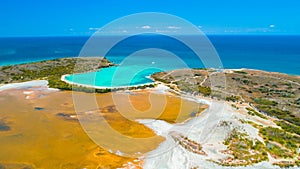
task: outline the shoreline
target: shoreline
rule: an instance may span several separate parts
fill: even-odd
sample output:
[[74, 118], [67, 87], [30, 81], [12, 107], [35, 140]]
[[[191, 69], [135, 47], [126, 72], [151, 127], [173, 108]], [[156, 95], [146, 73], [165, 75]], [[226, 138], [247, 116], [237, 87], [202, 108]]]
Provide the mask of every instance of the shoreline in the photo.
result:
[[72, 82], [68, 80], [64, 77], [69, 76], [70, 76], [70, 74], [66, 74], [61, 76], [61, 81], [62, 81], [66, 83], [71, 85], [75, 85], [81, 87], [91, 88], [96, 89], [125, 89], [133, 87], [140, 87], [145, 86], [158, 84], [155, 81], [150, 83], [146, 83], [138, 85], [126, 86], [120, 86], [116, 87], [108, 86], [96, 86], [83, 84]]
[[[188, 95], [179, 95], [180, 98], [189, 100], [209, 105], [207, 109], [202, 112], [199, 116], [193, 117], [182, 123], [171, 125], [163, 120], [147, 119], [137, 121], [153, 130], [158, 135], [165, 137], [166, 141], [160, 144], [156, 149], [152, 151], [143, 159], [145, 168], [154, 168], [163, 164], [163, 162], [168, 161], [166, 165], [175, 167], [184, 164], [183, 160], [196, 158], [200, 161], [195, 162], [195, 165], [202, 166], [208, 166], [219, 169], [228, 168], [215, 163], [216, 161], [225, 157], [221, 152], [225, 148], [220, 143], [224, 140], [223, 135], [229, 132], [223, 128], [218, 128], [213, 131], [213, 126], [218, 126], [220, 120], [228, 121], [233, 123], [233, 126], [243, 126], [247, 131], [252, 138], [258, 138], [257, 136], [256, 129], [252, 128], [247, 124], [241, 124], [237, 119], [251, 119], [257, 122], [255, 117], [248, 116], [246, 111], [241, 113], [237, 111], [232, 107], [231, 102], [218, 101], [207, 97]], [[179, 146], [175, 147], [174, 140], [169, 134], [172, 131], [184, 134], [188, 138], [202, 145], [204, 151], [208, 153], [208, 156], [201, 156], [188, 151]], [[19, 83], [13, 83], [0, 86], [0, 91], [11, 89], [20, 89], [33, 87], [37, 86], [46, 87], [43, 91], [48, 89], [48, 80], [36, 80]], [[270, 158], [270, 161], [264, 161], [244, 166], [236, 166], [235, 169], [250, 169], [259, 168], [265, 166], [272, 168], [281, 168], [271, 164], [275, 160]], [[153, 89], [145, 89], [147, 90], [166, 94], [173, 90], [161, 83], [155, 83], [160, 85]], [[159, 160], [154, 156], [158, 154], [161, 155]], [[203, 135], [209, 135], [212, 139], [203, 137]], [[171, 150], [165, 154], [160, 154], [166, 150]], [[228, 70], [236, 71], [241, 69], [225, 69]], [[245, 106], [244, 104], [240, 105], [237, 103], [238, 106]], [[60, 78], [63, 78], [68, 75], [64, 75]], [[240, 109], [242, 110], [246, 109], [244, 107]], [[218, 152], [214, 152], [213, 150], [218, 150]], [[178, 160], [174, 161], [173, 157]], [[206, 127], [212, 127], [211, 129]], [[220, 110], [222, 110], [220, 114]]]
[[[134, 87], [140, 87], [150, 85], [152, 85], [159, 84], [155, 81], [156, 80], [151, 77], [153, 74], [147, 76], [144, 78], [147, 78], [153, 81], [154, 82], [149, 83], [139, 84], [140, 85], [124, 86], [113, 87], [111, 86], [97, 86], [82, 84], [73, 82], [66, 79], [66, 76], [70, 76], [72, 74], [66, 74], [61, 76], [61, 81], [65, 82], [66, 83], [71, 85], [75, 85], [80, 87], [84, 87], [96, 89], [124, 89]], [[223, 68], [223, 69], [208, 68], [216, 71], [220, 70], [224, 73], [233, 73], [236, 71], [242, 71], [246, 70], [251, 71], [256, 71], [264, 73], [279, 74], [283, 75], [296, 77], [300, 77], [300, 75], [292, 75], [284, 73], [278, 72], [271, 72], [263, 70], [252, 69], [246, 68], [228, 69]], [[191, 68], [192, 70], [195, 68]], [[177, 70], [179, 69], [174, 69]]]
[[[104, 58], [101, 56], [102, 57], [96, 56], [87, 56], [89, 57], [81, 56], [67, 56], [63, 57], [56, 57], [44, 59], [34, 60], [25, 62], [12, 63], [0, 65], [0, 69], [1, 67], [12, 66], [17, 66], [21, 65], [32, 64], [47, 61], [59, 59], [65, 59], [88, 58]], [[300, 74], [296, 74], [294, 73], [292, 74], [284, 72], [279, 71], [267, 70], [263, 69], [247, 68], [248, 67], [228, 68], [224, 67], [220, 69], [216, 68], [203, 68], [205, 69], [222, 70], [230, 70], [234, 71], [243, 70], [258, 71], [271, 73], [275, 73], [287, 75], [292, 76], [300, 76]], [[203, 69], [201, 68], [190, 68], [193, 69]], [[116, 65], [118, 65], [117, 63]]]
[[[46, 80], [32, 80], [34, 81], [29, 81], [17, 83], [12, 83], [0, 85], [0, 92], [5, 90], [16, 89], [21, 89], [35, 87], [48, 87], [48, 81]], [[56, 89], [54, 90], [58, 90], [60, 89]], [[47, 88], [50, 89], [52, 88]]]
[[272, 73], [285, 75], [290, 76], [299, 76], [300, 78], [300, 74], [291, 74], [283, 72], [271, 71], [259, 69], [246, 68], [242, 68], [234, 69], [230, 68], [228, 69], [224, 68], [224, 70], [234, 70], [232, 71], [237, 70], [245, 70], [254, 71], [258, 71], [266, 73]]
[[[139, 84], [140, 85], [124, 86], [113, 87], [111, 86], [98, 86], [88, 85], [77, 83], [72, 82], [68, 80], [64, 77], [72, 75], [70, 74], [66, 74], [61, 76], [60, 80], [66, 83], [71, 85], [75, 85], [79, 87], [83, 87], [95, 89], [127, 89], [133, 87], [139, 87], [151, 85], [155, 85], [159, 84], [150, 76], [152, 75], [147, 76], [146, 78], [150, 79], [154, 82], [149, 83]], [[0, 91], [6, 90], [9, 89], [15, 89], [28, 87], [37, 86], [47, 86], [49, 82], [46, 80], [30, 80], [32, 81], [18, 82], [16, 83], [0, 84]], [[224, 73], [229, 73], [233, 71], [244, 71], [242, 70], [256, 71], [266, 73], [272, 73], [296, 77], [300, 77], [299, 75], [291, 75], [279, 72], [270, 72], [262, 70], [252, 69], [245, 68], [241, 68], [239, 69], [222, 69]], [[215, 70], [219, 70], [217, 69], [212, 69]], [[55, 89], [57, 88], [52, 88]], [[56, 89], [59, 90], [61, 89]]]

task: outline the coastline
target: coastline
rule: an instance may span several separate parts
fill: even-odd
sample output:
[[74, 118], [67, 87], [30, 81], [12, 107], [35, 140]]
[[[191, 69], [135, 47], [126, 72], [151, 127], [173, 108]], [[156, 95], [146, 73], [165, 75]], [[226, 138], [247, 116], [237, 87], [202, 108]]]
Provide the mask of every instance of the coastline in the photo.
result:
[[[202, 137], [198, 137], [199, 135], [208, 135], [215, 134], [213, 129], [205, 129], [203, 125], [207, 125], [212, 128], [219, 125], [218, 122], [221, 120], [226, 120], [232, 122], [236, 125], [240, 125], [249, 129], [250, 133], [249, 135], [259, 139], [258, 134], [255, 128], [251, 128], [249, 124], [242, 124], [239, 120], [244, 119], [249, 120], [246, 107], [254, 108], [250, 105], [233, 102], [223, 102], [207, 97], [188, 95], [180, 93], [178, 97], [189, 100], [209, 105], [209, 108], [200, 114], [199, 116], [193, 117], [182, 123], [171, 126], [164, 121], [154, 120], [148, 119], [154, 123], [152, 123], [146, 120], [138, 121], [151, 129], [156, 133], [166, 138], [166, 142], [164, 142], [155, 150], [149, 153], [149, 157], [146, 157], [144, 164], [146, 168], [152, 168], [157, 165], [160, 166], [159, 160], [162, 163], [170, 158], [180, 159], [175, 161], [169, 161], [168, 165], [173, 167], [180, 166], [183, 162], [181, 158], [189, 159], [200, 158], [199, 162], [195, 162], [195, 164], [200, 165], [209, 166], [222, 169], [227, 167], [216, 164], [220, 157], [224, 157], [220, 152], [224, 150], [224, 148], [221, 142], [225, 139], [223, 135], [226, 135], [225, 129], [221, 129], [215, 136], [216, 140], [208, 140]], [[195, 140], [203, 145], [204, 150], [209, 152], [208, 154], [211, 159], [197, 155], [191, 154], [191, 152], [187, 152], [181, 147], [176, 147], [171, 154], [165, 154], [162, 158], [154, 160], [152, 156], [159, 152], [163, 151], [174, 147], [174, 140], [170, 137], [169, 132], [173, 131], [173, 130]], [[96, 89], [127, 89], [133, 87], [137, 87], [149, 85], [160, 84], [152, 89], [145, 89], [147, 90], [166, 94], [172, 91], [177, 94], [179, 93], [169, 88], [166, 84], [155, 81], [151, 76], [147, 77], [154, 81], [153, 83], [148, 83], [140, 85], [113, 87], [87, 85], [75, 83], [68, 81], [65, 77], [71, 74], [65, 74], [60, 77], [60, 80], [69, 84], [84, 87]], [[244, 72], [238, 72], [241, 71], [247, 71], [248, 75], [254, 72], [254, 76], [278, 75], [273, 77], [277, 79], [285, 78], [290, 75], [282, 73], [262, 71], [260, 70], [241, 68], [243, 69], [221, 69], [223, 73], [231, 73], [242, 76]], [[0, 92], [9, 89], [20, 89], [33, 87], [37, 86], [48, 88], [48, 80], [34, 80], [20, 83], [11, 83], [0, 86]], [[265, 167], [280, 168], [271, 164], [275, 161], [272, 157], [269, 162], [265, 161], [244, 166], [239, 166], [234, 168], [249, 169]], [[211, 144], [217, 144], [218, 151], [215, 155], [211, 152], [213, 151]], [[257, 121], [257, 119], [251, 117], [249, 121], [254, 121], [260, 124], [265, 121], [262, 118]], [[292, 83], [297, 83], [298, 79], [294, 80], [285, 79]], [[263, 125], [266, 126], [277, 127], [269, 121], [270, 125]], [[233, 105], [237, 106], [241, 111], [235, 110]], [[195, 128], [189, 132], [185, 129], [190, 129]], [[181, 156], [182, 152], [186, 154], [182, 157]], [[222, 109], [222, 113], [218, 114]], [[201, 130], [200, 134], [197, 130]], [[217, 71], [219, 69], [213, 69]], [[238, 117], [239, 119], [234, 119]], [[220, 135], [221, 132], [222, 138]]]
[[[4, 84], [0, 86], [0, 92], [5, 90], [16, 89], [22, 89], [34, 87], [48, 87], [48, 81], [46, 80], [32, 80], [34, 81], [30, 81], [17, 83]], [[57, 90], [59, 89], [54, 89]]]
[[[243, 119], [250, 118], [245, 116], [246, 112], [239, 112], [232, 107], [232, 102], [226, 102], [214, 100], [208, 97], [202, 97], [196, 96], [184, 95], [180, 98], [199, 102], [197, 103], [205, 103], [209, 104], [209, 108], [202, 112], [199, 116], [192, 118], [184, 123], [176, 124], [170, 124], [162, 120], [155, 120], [151, 119], [137, 120], [137, 121], [153, 130], [157, 135], [165, 138], [166, 140], [159, 145], [156, 149], [150, 152], [142, 159], [144, 168], [151, 168], [164, 167], [175, 168], [179, 166], [184, 168], [189, 167], [194, 167], [190, 164], [184, 162], [189, 160], [198, 159], [192, 163], [198, 166], [214, 168], [218, 169], [231, 168], [220, 165], [214, 162], [220, 158], [226, 157], [220, 153], [225, 148], [221, 143], [229, 131], [225, 128], [218, 128], [214, 131], [214, 126], [218, 126], [218, 123], [222, 120], [230, 121], [235, 125], [241, 125], [246, 128], [252, 137], [258, 137], [255, 129], [251, 129], [251, 126], [247, 124], [241, 124], [236, 117]], [[202, 145], [203, 149], [208, 155], [208, 156], [199, 155], [189, 151], [177, 144], [171, 136], [170, 133], [175, 131], [182, 134], [192, 140]], [[26, 88], [34, 86], [42, 86], [47, 87], [47, 81], [43, 80], [41, 81], [32, 81], [21, 83], [11, 84], [5, 89], [13, 89]], [[237, 166], [233, 168], [240, 169], [270, 168], [279, 169], [281, 167], [272, 165], [273, 160], [269, 161], [265, 161], [245, 166]], [[153, 89], [145, 89], [149, 91], [170, 94], [170, 88], [162, 84]], [[206, 138], [205, 135], [210, 135], [211, 137]], [[241, 105], [241, 110], [243, 106], [250, 106], [248, 105]], [[219, 110], [223, 110], [221, 114]], [[297, 168], [296, 166], [291, 168]], [[242, 116], [246, 117], [241, 118]]]
[[75, 85], [81, 87], [91, 88], [96, 89], [127, 89], [133, 87], [140, 87], [144, 86], [155, 85], [156, 83], [155, 81], [151, 83], [146, 83], [138, 85], [126, 86], [120, 86], [116, 87], [108, 86], [98, 86], [88, 85], [84, 84], [76, 83], [70, 81], [65, 78], [66, 76], [70, 76], [70, 74], [66, 74], [61, 76], [61, 81], [65, 82], [66, 83], [71, 85]]
[[259, 69], [245, 68], [233, 69], [228, 68], [230, 69], [223, 68], [226, 70], [245, 70], [254, 71], [258, 71], [266, 73], [270, 73], [279, 74], [290, 76], [296, 76], [300, 77], [300, 74], [291, 74], [283, 72], [274, 71], [270, 71], [261, 69]]
[[[73, 82], [66, 79], [66, 76], [70, 76], [72, 74], [66, 74], [61, 76], [61, 81], [65, 82], [66, 83], [71, 85], [75, 85], [81, 87], [91, 88], [96, 89], [125, 89], [133, 87], [141, 87], [143, 86], [154, 85], [158, 83], [151, 77], [154, 74], [144, 77], [154, 81], [150, 83], [138, 84], [140, 85], [122, 86], [113, 87], [111, 86], [97, 86], [82, 84]], [[277, 72], [270, 72], [263, 70], [259, 70], [246, 68], [230, 69], [221, 69], [209, 68], [212, 70], [220, 70], [225, 73], [232, 73], [236, 71], [252, 71], [265, 73], [278, 74], [287, 76], [300, 77], [299, 75], [290, 75], [285, 73]]]

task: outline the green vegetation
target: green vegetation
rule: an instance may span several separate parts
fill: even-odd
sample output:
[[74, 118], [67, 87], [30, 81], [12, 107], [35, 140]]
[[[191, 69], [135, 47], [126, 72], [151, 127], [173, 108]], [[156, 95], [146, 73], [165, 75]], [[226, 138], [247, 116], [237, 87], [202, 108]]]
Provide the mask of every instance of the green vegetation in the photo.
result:
[[[249, 139], [247, 134], [241, 132], [236, 128], [234, 128], [225, 140], [224, 144], [228, 146], [228, 150], [226, 154], [229, 154], [233, 156], [231, 157], [225, 161], [223, 161], [222, 165], [229, 166], [243, 166], [264, 161], [268, 159], [266, 148], [264, 144], [258, 140], [251, 140]], [[231, 163], [227, 161], [233, 161], [232, 160], [238, 161], [240, 162]]]
[[157, 81], [168, 84], [169, 83], [171, 83], [174, 79], [174, 78], [166, 74], [168, 73], [165, 72], [160, 72], [156, 73], [150, 76], [156, 81]]
[[209, 96], [211, 93], [212, 92], [210, 87], [203, 86], [199, 86], [199, 92], [201, 93], [205, 96]]
[[276, 121], [276, 124], [282, 128], [284, 130], [291, 133], [295, 133], [299, 135], [300, 135], [300, 127], [290, 123], [286, 122], [282, 120], [280, 121]]
[[[291, 134], [283, 130], [277, 128], [269, 127], [264, 127], [266, 128], [261, 128], [259, 132], [263, 137], [268, 146], [267, 147], [270, 153], [274, 155], [275, 156], [287, 158], [292, 158], [296, 153], [297, 155], [297, 149], [300, 145], [300, 136], [294, 135]], [[284, 146], [282, 147], [275, 146], [278, 145], [278, 144]]]
[[279, 97], [288, 98], [294, 98], [295, 96], [295, 92], [290, 89], [292, 88], [284, 89], [276, 89], [279, 88], [275, 83], [274, 85], [273, 83], [272, 88], [271, 88], [264, 86], [260, 86], [258, 89], [260, 92], [266, 94], [270, 96], [270, 95]]
[[296, 99], [298, 100], [295, 100], [294, 104], [300, 105], [300, 98]]
[[234, 104], [231, 104], [232, 107], [238, 110], [240, 109]]
[[278, 159], [288, 159], [288, 161], [281, 161], [274, 164], [277, 165], [281, 167], [286, 167], [299, 166], [300, 162], [299, 158], [295, 158], [298, 153], [298, 149], [300, 145], [300, 137], [296, 135], [293, 135], [283, 130], [276, 128], [268, 127], [264, 127], [266, 128], [261, 128], [259, 132], [263, 137], [265, 141], [267, 149], [267, 150], [273, 158]]
[[255, 128], [259, 129], [263, 127], [263, 126], [251, 121], [247, 121], [245, 122], [251, 125]]
[[256, 98], [254, 99], [253, 99], [255, 103], [262, 105], [266, 105], [275, 106], [278, 104], [276, 101], [272, 101], [268, 99], [264, 98]]
[[[20, 71], [24, 72], [19, 75], [20, 76], [15, 75], [13, 78], [16, 80], [22, 79], [19, 77], [22, 77], [24, 79], [29, 79], [31, 78], [32, 80], [37, 79], [43, 79], [48, 80], [49, 84], [48, 84], [50, 88], [55, 88], [63, 90], [72, 90], [72, 85], [68, 84], [65, 82], [61, 81], [61, 76], [65, 74], [72, 74], [74, 70], [75, 64], [75, 62], [72, 62], [70, 61], [67, 66], [50, 66], [44, 67], [40, 69], [32, 70], [24, 69]], [[74, 86], [75, 91], [82, 91], [87, 92], [95, 90], [87, 87]]]
[[63, 90], [72, 90], [72, 85], [68, 84], [65, 82], [61, 81], [61, 79], [59, 77], [55, 76], [50, 76], [44, 79], [47, 79], [49, 84], [47, 85], [51, 88], [55, 88]]
[[236, 102], [242, 99], [241, 98], [240, 96], [236, 96], [232, 95], [233, 96], [226, 97], [226, 101], [229, 101]]
[[240, 81], [242, 79], [238, 78], [232, 77], [232, 80]]
[[264, 105], [258, 105], [257, 108], [261, 111], [267, 114], [267, 115], [277, 117], [278, 119], [282, 119], [294, 124], [295, 125], [300, 126], [300, 118], [295, 116], [291, 112], [286, 110], [282, 110], [278, 108], [273, 107]]
[[[299, 166], [300, 154], [297, 152], [300, 147], [300, 123], [299, 110], [300, 100], [299, 95], [300, 89], [297, 83], [300, 83], [299, 78], [278, 73], [271, 73], [259, 71], [244, 70], [242, 71], [234, 71], [234, 73], [225, 73], [227, 86], [227, 89], [218, 90], [208, 89], [207, 85], [208, 85], [212, 82], [208, 80], [206, 84], [195, 89], [191, 88], [191, 83], [196, 79], [199, 86], [199, 78], [187, 78], [178, 80], [175, 84], [181, 91], [197, 92], [208, 95], [214, 96], [216, 91], [221, 96], [227, 95], [229, 97], [214, 97], [216, 98], [223, 99], [234, 102], [243, 101], [247, 102], [256, 107], [258, 109], [247, 108], [248, 114], [252, 116], [255, 116], [275, 122], [279, 127], [277, 128], [267, 127], [258, 124], [253, 121], [239, 120], [243, 123], [247, 123], [258, 129], [261, 136], [264, 140], [264, 143], [255, 140], [251, 140], [247, 135], [242, 135], [243, 132], [233, 131], [229, 137], [223, 142], [228, 146], [228, 150], [224, 151], [224, 153], [230, 155], [229, 159], [218, 161], [217, 163], [228, 166], [245, 165], [253, 163], [262, 159], [268, 160], [268, 153], [279, 161], [274, 165], [277, 165], [284, 167], [291, 166]], [[216, 78], [223, 76], [217, 72], [214, 76]], [[251, 155], [257, 155], [261, 157], [251, 157]], [[227, 124], [223, 122], [221, 125], [227, 126]], [[201, 76], [201, 72], [200, 74], [195, 74], [195, 76]], [[182, 70], [180, 70], [179, 74], [183, 74]], [[161, 76], [161, 78], [168, 78], [165, 76]], [[254, 161], [248, 160], [248, 157]], [[296, 82], [292, 84], [290, 81]]]
[[250, 108], [245, 108], [248, 110], [248, 114], [252, 116], [257, 116], [263, 119], [267, 119], [267, 117], [266, 117], [260, 113], [256, 111], [255, 110]]
[[243, 74], [249, 74], [247, 72], [243, 71], [234, 71], [234, 73]]
[[[0, 76], [1, 83], [23, 82], [33, 80], [48, 80], [49, 84], [47, 85], [51, 88], [55, 88], [63, 90], [70, 90], [86, 92], [91, 93], [106, 93], [111, 91], [111, 89], [97, 89], [79, 86], [67, 84], [66, 82], [61, 81], [61, 76], [67, 74], [73, 74], [75, 70], [77, 74], [78, 73], [91, 71], [95, 71], [103, 67], [113, 66], [113, 64], [106, 59], [92, 58], [64, 58], [62, 59], [56, 59], [47, 61], [43, 61], [34, 63], [23, 64], [14, 66], [6, 66], [0, 67], [1, 70], [5, 76]], [[139, 88], [149, 87], [152, 85], [148, 85], [146, 86], [142, 86]], [[78, 59], [80, 61], [77, 63]], [[76, 64], [76, 69], [74, 68]]]
[[219, 126], [226, 127], [230, 127], [232, 124], [233, 123], [229, 121], [225, 121], [223, 120], [219, 122]]
[[269, 93], [270, 91], [270, 89], [269, 88], [264, 86], [261, 86], [257, 89], [262, 93]]
[[266, 145], [268, 151], [273, 157], [278, 158], [293, 158], [293, 154], [291, 153], [290, 152], [290, 151], [278, 145], [273, 143], [267, 142]]
[[300, 162], [298, 161], [293, 162], [289, 161], [279, 161], [281, 162], [276, 162], [272, 164], [275, 165], [276, 165], [282, 168], [289, 168], [295, 166], [300, 166]]
[[189, 93], [191, 93], [195, 91], [199, 91], [197, 89], [199, 88], [195, 85], [192, 85], [192, 84], [185, 80], [180, 80], [173, 83], [176, 84], [178, 88], [182, 91]]
[[[257, 140], [250, 140], [247, 135], [236, 128], [235, 127], [224, 141], [224, 144], [228, 146], [228, 150], [224, 151], [225, 154], [228, 154], [232, 156], [223, 161], [219, 164], [226, 166], [242, 166], [260, 162], [261, 161], [268, 161], [268, 152], [274, 159], [281, 159], [281, 161], [273, 164], [282, 167], [286, 167], [299, 166], [300, 162], [299, 157], [297, 159], [298, 149], [300, 146], [300, 136], [292, 134], [278, 128], [269, 127], [265, 127], [261, 126], [249, 121], [246, 123], [252, 124], [259, 129], [259, 134], [263, 137], [265, 144]], [[234, 163], [231, 162], [234, 161]]]
[[125, 88], [109, 89], [111, 88], [101, 89], [97, 89], [85, 87], [79, 86], [73, 86], [73, 91], [79, 91], [89, 93], [107, 93], [112, 91], [116, 91], [126, 89], [133, 90], [142, 89], [151, 88], [155, 87], [155, 84], [150, 84], [148, 85], [136, 86]]
[[208, 68], [192, 68], [195, 70], [208, 70]]

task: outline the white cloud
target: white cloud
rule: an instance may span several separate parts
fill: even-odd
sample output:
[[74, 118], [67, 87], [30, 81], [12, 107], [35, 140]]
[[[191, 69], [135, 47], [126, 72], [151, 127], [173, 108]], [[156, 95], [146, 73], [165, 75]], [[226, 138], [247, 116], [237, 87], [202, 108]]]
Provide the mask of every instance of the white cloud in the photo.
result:
[[173, 26], [168, 26], [168, 29], [181, 29], [181, 27]]
[[101, 28], [96, 28], [90, 27], [89, 30], [92, 31], [97, 31]]
[[268, 26], [271, 28], [275, 28], [275, 26], [276, 25], [272, 24]]
[[145, 29], [150, 29], [152, 27], [148, 25], [144, 25], [146, 26], [143, 26], [140, 28]]
[[172, 31], [167, 30], [158, 30], [158, 29], [154, 31], [157, 33], [168, 33]]

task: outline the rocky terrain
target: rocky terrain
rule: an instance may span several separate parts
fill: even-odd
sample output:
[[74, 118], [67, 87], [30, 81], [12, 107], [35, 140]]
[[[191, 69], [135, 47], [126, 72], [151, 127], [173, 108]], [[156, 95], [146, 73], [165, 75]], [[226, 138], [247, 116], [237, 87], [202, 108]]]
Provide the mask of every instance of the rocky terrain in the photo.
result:
[[[221, 165], [230, 166], [242, 166], [261, 162], [262, 161], [270, 161], [273, 165], [277, 165], [282, 167], [295, 166], [299, 166], [300, 160], [299, 152], [300, 142], [300, 107], [299, 103], [300, 93], [300, 77], [277, 73], [243, 69], [241, 70], [216, 70], [210, 69], [206, 70], [200, 69], [192, 70], [176, 70], [168, 72], [162, 72], [152, 75], [152, 78], [170, 87], [173, 93], [188, 95], [195, 97], [201, 97], [210, 98], [214, 100], [223, 100], [229, 103], [236, 112], [237, 117], [241, 112], [243, 117], [237, 118], [237, 121], [225, 120], [221, 118], [223, 122], [218, 126], [229, 126], [230, 130], [229, 129], [223, 142], [227, 149], [219, 151], [227, 156], [226, 158], [216, 158], [211, 160]], [[224, 78], [225, 85], [216, 85], [211, 83], [220, 83], [222, 78]], [[248, 133], [257, 134], [254, 138]], [[250, 125], [252, 129], [247, 126], [245, 130], [245, 124]], [[250, 131], [255, 129], [256, 132]]]
[[[246, 69], [232, 70], [198, 69], [183, 69], [157, 73], [150, 77], [159, 84], [154, 91], [147, 89], [145, 91], [156, 92], [172, 96], [201, 103], [202, 107], [181, 113], [181, 110], [172, 105], [168, 106], [167, 113], [155, 119], [161, 121], [148, 122], [144, 124], [155, 131], [157, 135], [165, 137], [166, 141], [150, 154], [161, 152], [165, 149], [171, 149], [171, 151], [150, 160], [145, 159], [144, 168], [159, 167], [169, 159], [169, 168], [188, 167], [210, 166], [214, 168], [221, 168], [225, 166], [247, 166], [260, 167], [264, 166], [293, 167], [300, 166], [300, 77], [277, 73]], [[34, 80], [47, 80], [49, 88], [56, 88], [64, 90], [74, 90], [74, 86], [61, 81], [61, 75], [94, 71], [104, 67], [114, 66], [114, 64], [105, 59], [95, 58], [65, 58], [11, 66], [0, 67], [0, 85], [4, 84]], [[74, 112], [70, 114], [58, 112], [55, 117], [67, 121], [76, 121]], [[4, 132], [11, 129], [5, 118], [0, 118], [0, 131]], [[77, 87], [79, 91], [105, 93], [111, 90], [99, 90]], [[146, 99], [147, 92], [143, 91], [131, 91], [136, 94], [129, 97], [138, 97], [142, 92]], [[149, 100], [135, 99], [138, 105], [145, 105]], [[114, 111], [113, 107], [106, 107], [108, 112]], [[145, 117], [139, 116], [134, 119], [148, 119]], [[186, 163], [182, 160], [193, 162], [193, 164]], [[38, 111], [45, 111], [37, 109], [41, 107], [34, 107]], [[187, 132], [187, 128], [195, 131]], [[177, 143], [181, 146], [174, 148]], [[208, 104], [208, 108], [202, 104]], [[164, 86], [162, 91], [159, 87]]]

